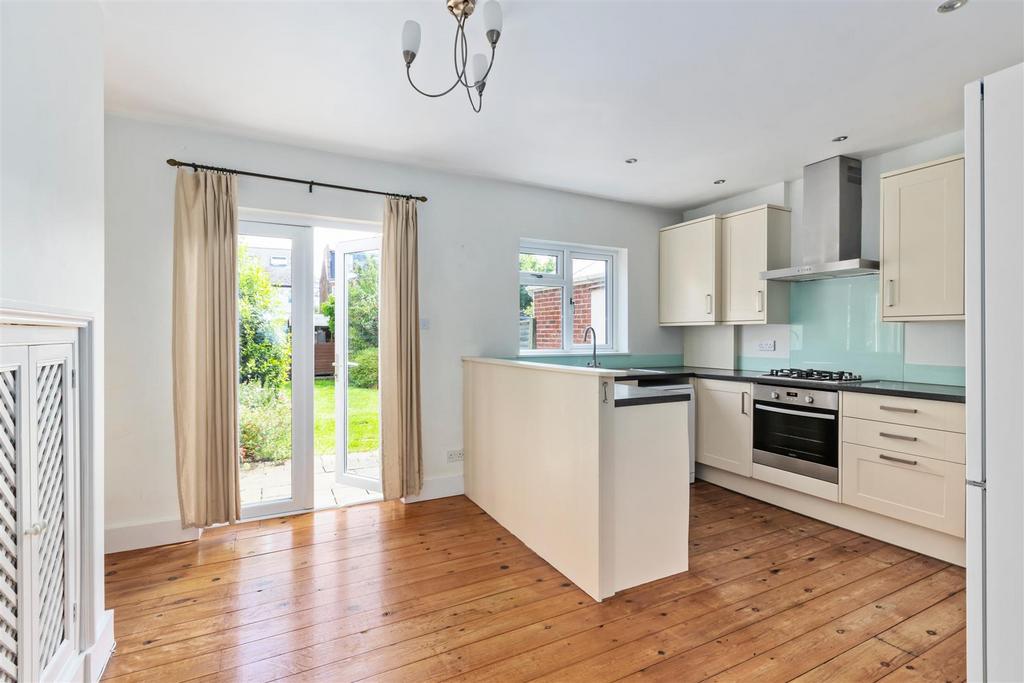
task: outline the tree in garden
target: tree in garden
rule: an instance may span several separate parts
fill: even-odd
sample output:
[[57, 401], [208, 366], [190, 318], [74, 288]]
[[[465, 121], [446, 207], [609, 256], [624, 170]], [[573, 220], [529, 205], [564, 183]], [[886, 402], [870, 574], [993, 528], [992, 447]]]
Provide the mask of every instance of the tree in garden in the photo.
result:
[[[348, 310], [349, 324], [349, 350], [351, 354], [369, 348], [376, 348], [378, 343], [379, 273], [379, 259], [362, 257], [356, 260], [352, 267], [353, 276], [349, 281], [349, 306]], [[333, 337], [335, 335], [336, 305], [335, 296], [333, 293], [321, 306], [321, 313], [328, 317], [328, 327]]]
[[288, 381], [290, 365], [290, 335], [285, 331], [287, 319], [278, 302], [268, 273], [262, 268], [258, 260], [248, 255], [246, 247], [240, 244], [238, 255], [239, 374], [240, 382], [253, 382], [265, 387], [280, 387]]

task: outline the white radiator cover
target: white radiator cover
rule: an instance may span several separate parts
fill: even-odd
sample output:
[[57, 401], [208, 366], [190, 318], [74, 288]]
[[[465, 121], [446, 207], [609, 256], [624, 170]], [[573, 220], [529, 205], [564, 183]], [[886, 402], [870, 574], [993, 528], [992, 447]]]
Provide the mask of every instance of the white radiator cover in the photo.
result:
[[[19, 681], [50, 681], [96, 679], [98, 671], [89, 658], [93, 653], [84, 645], [96, 637], [90, 621], [83, 623], [82, 595], [83, 573], [88, 565], [82, 549], [101, 554], [102, 549], [83, 543], [81, 457], [79, 364], [79, 329], [73, 326], [0, 325], [0, 683]], [[86, 607], [96, 604], [91, 595]]]

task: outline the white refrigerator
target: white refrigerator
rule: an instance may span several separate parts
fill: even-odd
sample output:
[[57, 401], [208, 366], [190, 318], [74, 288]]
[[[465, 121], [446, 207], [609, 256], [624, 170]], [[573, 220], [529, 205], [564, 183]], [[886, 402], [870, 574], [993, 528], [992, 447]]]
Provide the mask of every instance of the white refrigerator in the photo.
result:
[[967, 638], [968, 678], [972, 681], [1024, 681], [1024, 63], [968, 84], [965, 93], [966, 342], [967, 382]]

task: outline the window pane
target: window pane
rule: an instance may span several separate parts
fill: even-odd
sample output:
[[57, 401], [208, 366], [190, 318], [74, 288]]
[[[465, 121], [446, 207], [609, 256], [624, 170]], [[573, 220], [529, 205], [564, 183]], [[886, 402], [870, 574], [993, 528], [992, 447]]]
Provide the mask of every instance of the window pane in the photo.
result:
[[585, 337], [586, 327], [593, 327], [598, 345], [608, 344], [607, 329], [607, 261], [602, 260], [573, 258], [572, 262], [573, 278], [573, 329], [572, 336], [574, 344], [592, 343], [591, 339]]
[[520, 271], [525, 273], [546, 274], [556, 274], [558, 271], [558, 255], [539, 254], [526, 252], [520, 252], [519, 259], [519, 265]]
[[562, 348], [562, 306], [563, 288], [559, 286], [534, 286], [520, 285], [519, 339], [521, 349], [550, 349], [557, 350]]

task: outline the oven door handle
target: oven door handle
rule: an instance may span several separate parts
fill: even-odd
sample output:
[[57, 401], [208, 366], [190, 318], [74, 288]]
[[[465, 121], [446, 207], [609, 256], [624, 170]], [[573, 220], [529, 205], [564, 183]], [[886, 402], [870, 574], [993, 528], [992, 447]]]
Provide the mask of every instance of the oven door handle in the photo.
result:
[[761, 410], [792, 415], [803, 417], [807, 417], [826, 420], [835, 420], [836, 416], [833, 414], [819, 413], [781, 408], [759, 404], [755, 404], [756, 409]]

